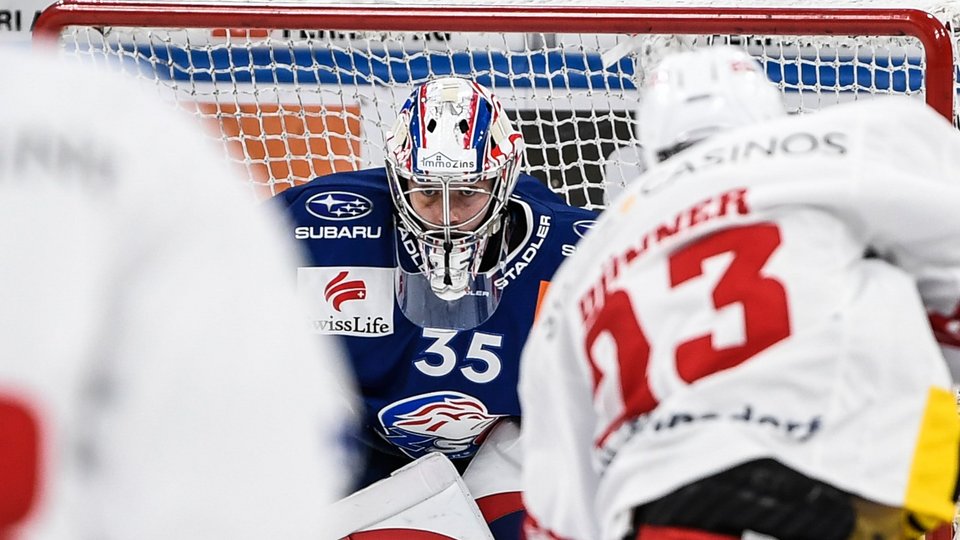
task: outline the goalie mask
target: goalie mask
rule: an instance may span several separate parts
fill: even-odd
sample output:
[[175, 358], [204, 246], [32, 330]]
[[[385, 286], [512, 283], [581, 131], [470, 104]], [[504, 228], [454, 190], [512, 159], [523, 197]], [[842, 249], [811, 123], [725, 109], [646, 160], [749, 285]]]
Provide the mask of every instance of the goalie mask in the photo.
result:
[[[393, 130], [387, 136], [387, 170], [390, 187], [403, 235], [413, 239], [417, 249], [410, 264], [398, 260], [397, 293], [400, 306], [411, 321], [422, 326], [464, 329], [478, 325], [493, 314], [500, 292], [492, 286], [492, 271], [499, 267], [506, 250], [505, 242], [490, 242], [505, 226], [506, 203], [517, 181], [522, 150], [522, 137], [510, 123], [500, 103], [486, 89], [467, 79], [445, 76], [417, 86], [403, 106]], [[485, 255], [488, 247], [499, 252]], [[489, 268], [480, 269], [484, 260]]]

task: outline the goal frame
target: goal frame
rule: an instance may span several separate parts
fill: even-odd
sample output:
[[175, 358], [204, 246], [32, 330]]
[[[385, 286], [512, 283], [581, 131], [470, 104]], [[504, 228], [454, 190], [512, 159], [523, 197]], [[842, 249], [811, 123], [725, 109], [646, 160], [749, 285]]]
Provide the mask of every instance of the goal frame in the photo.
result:
[[349, 30], [477, 32], [491, 30], [490, 13], [496, 11], [496, 31], [530, 33], [614, 33], [707, 35], [722, 34], [913, 36], [922, 43], [927, 67], [924, 77], [926, 103], [950, 121], [954, 123], [954, 55], [950, 31], [934, 15], [915, 8], [812, 8], [712, 7], [552, 6], [485, 5], [475, 6], [354, 5], [320, 6], [255, 3], [229, 3], [95, 2], [88, 0], [62, 0], [43, 11], [34, 27], [34, 41], [56, 40], [63, 28], [71, 25], [254, 29], [291, 27]]

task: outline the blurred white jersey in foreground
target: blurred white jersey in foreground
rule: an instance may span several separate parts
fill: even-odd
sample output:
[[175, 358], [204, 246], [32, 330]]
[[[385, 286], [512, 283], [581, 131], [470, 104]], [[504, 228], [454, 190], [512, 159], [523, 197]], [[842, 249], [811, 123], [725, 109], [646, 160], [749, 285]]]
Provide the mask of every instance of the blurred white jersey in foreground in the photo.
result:
[[878, 503], [945, 520], [953, 517], [952, 493], [957, 472], [958, 422], [949, 373], [926, 316], [928, 309], [955, 320], [960, 287], [960, 133], [921, 103], [892, 98], [838, 106], [812, 115], [782, 119], [721, 134], [671, 158], [633, 183], [605, 214], [557, 276], [523, 358], [522, 379], [525, 507], [541, 527], [562, 538], [620, 538], [630, 509], [695, 481], [753, 459], [772, 457], [801, 472]]
[[204, 539], [323, 538], [325, 505], [341, 496], [350, 478], [342, 438], [349, 425], [352, 389], [342, 370], [339, 347], [303, 334], [288, 268], [295, 268], [294, 254], [267, 208], [258, 208], [231, 171], [186, 118], [120, 79], [31, 55], [0, 53], [4, 68], [0, 90], [4, 111], [0, 132], [0, 425], [0, 536], [27, 540], [77, 538], [126, 539]]

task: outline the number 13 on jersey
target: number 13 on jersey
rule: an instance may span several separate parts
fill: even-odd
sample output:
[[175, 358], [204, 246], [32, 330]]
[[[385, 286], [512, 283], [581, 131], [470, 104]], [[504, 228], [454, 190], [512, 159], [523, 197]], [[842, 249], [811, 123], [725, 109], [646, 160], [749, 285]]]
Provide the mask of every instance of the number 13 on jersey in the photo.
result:
[[[780, 230], [774, 223], [763, 223], [726, 229], [693, 242], [673, 252], [668, 259], [669, 285], [672, 289], [703, 276], [703, 264], [707, 259], [725, 254], [733, 257], [710, 294], [714, 311], [738, 303], [742, 309], [743, 342], [734, 346], [717, 347], [711, 332], [676, 343], [662, 343], [644, 333], [642, 319], [648, 317], [657, 317], [657, 313], [637, 313], [627, 292], [621, 289], [612, 289], [604, 292], [602, 306], [588, 323], [584, 344], [592, 375], [594, 395], [605, 378], [617, 375], [624, 410], [604, 432], [609, 434], [625, 421], [653, 410], [659, 402], [650, 387], [648, 365], [652, 347], [673, 349], [676, 369], [680, 379], [688, 384], [717, 372], [735, 367], [767, 348], [788, 337], [791, 331], [786, 290], [777, 279], [764, 274], [763, 268], [781, 244]], [[608, 336], [614, 342], [616, 358], [608, 362], [601, 358], [597, 342], [603, 336]]]

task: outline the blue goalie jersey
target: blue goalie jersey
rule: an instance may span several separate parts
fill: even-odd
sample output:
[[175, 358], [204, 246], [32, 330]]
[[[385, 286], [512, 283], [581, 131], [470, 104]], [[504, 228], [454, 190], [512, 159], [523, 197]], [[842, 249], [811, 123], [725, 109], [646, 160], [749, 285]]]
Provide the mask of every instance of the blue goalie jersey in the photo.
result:
[[364, 483], [372, 482], [407, 461], [437, 450], [457, 461], [472, 457], [488, 429], [500, 418], [520, 416], [517, 388], [519, 360], [541, 297], [552, 275], [592, 224], [597, 214], [567, 205], [532, 176], [521, 175], [508, 207], [514, 233], [505, 265], [495, 287], [502, 289], [502, 300], [493, 315], [478, 327], [462, 331], [419, 327], [405, 318], [395, 299], [396, 257], [416, 253], [415, 239], [397, 230], [385, 169], [376, 169], [325, 176], [277, 195], [292, 220], [292, 233], [303, 249], [311, 266], [298, 269], [298, 287], [309, 303], [310, 326], [315, 333], [343, 336], [365, 404], [364, 440], [383, 451], [404, 457], [385, 465]]

